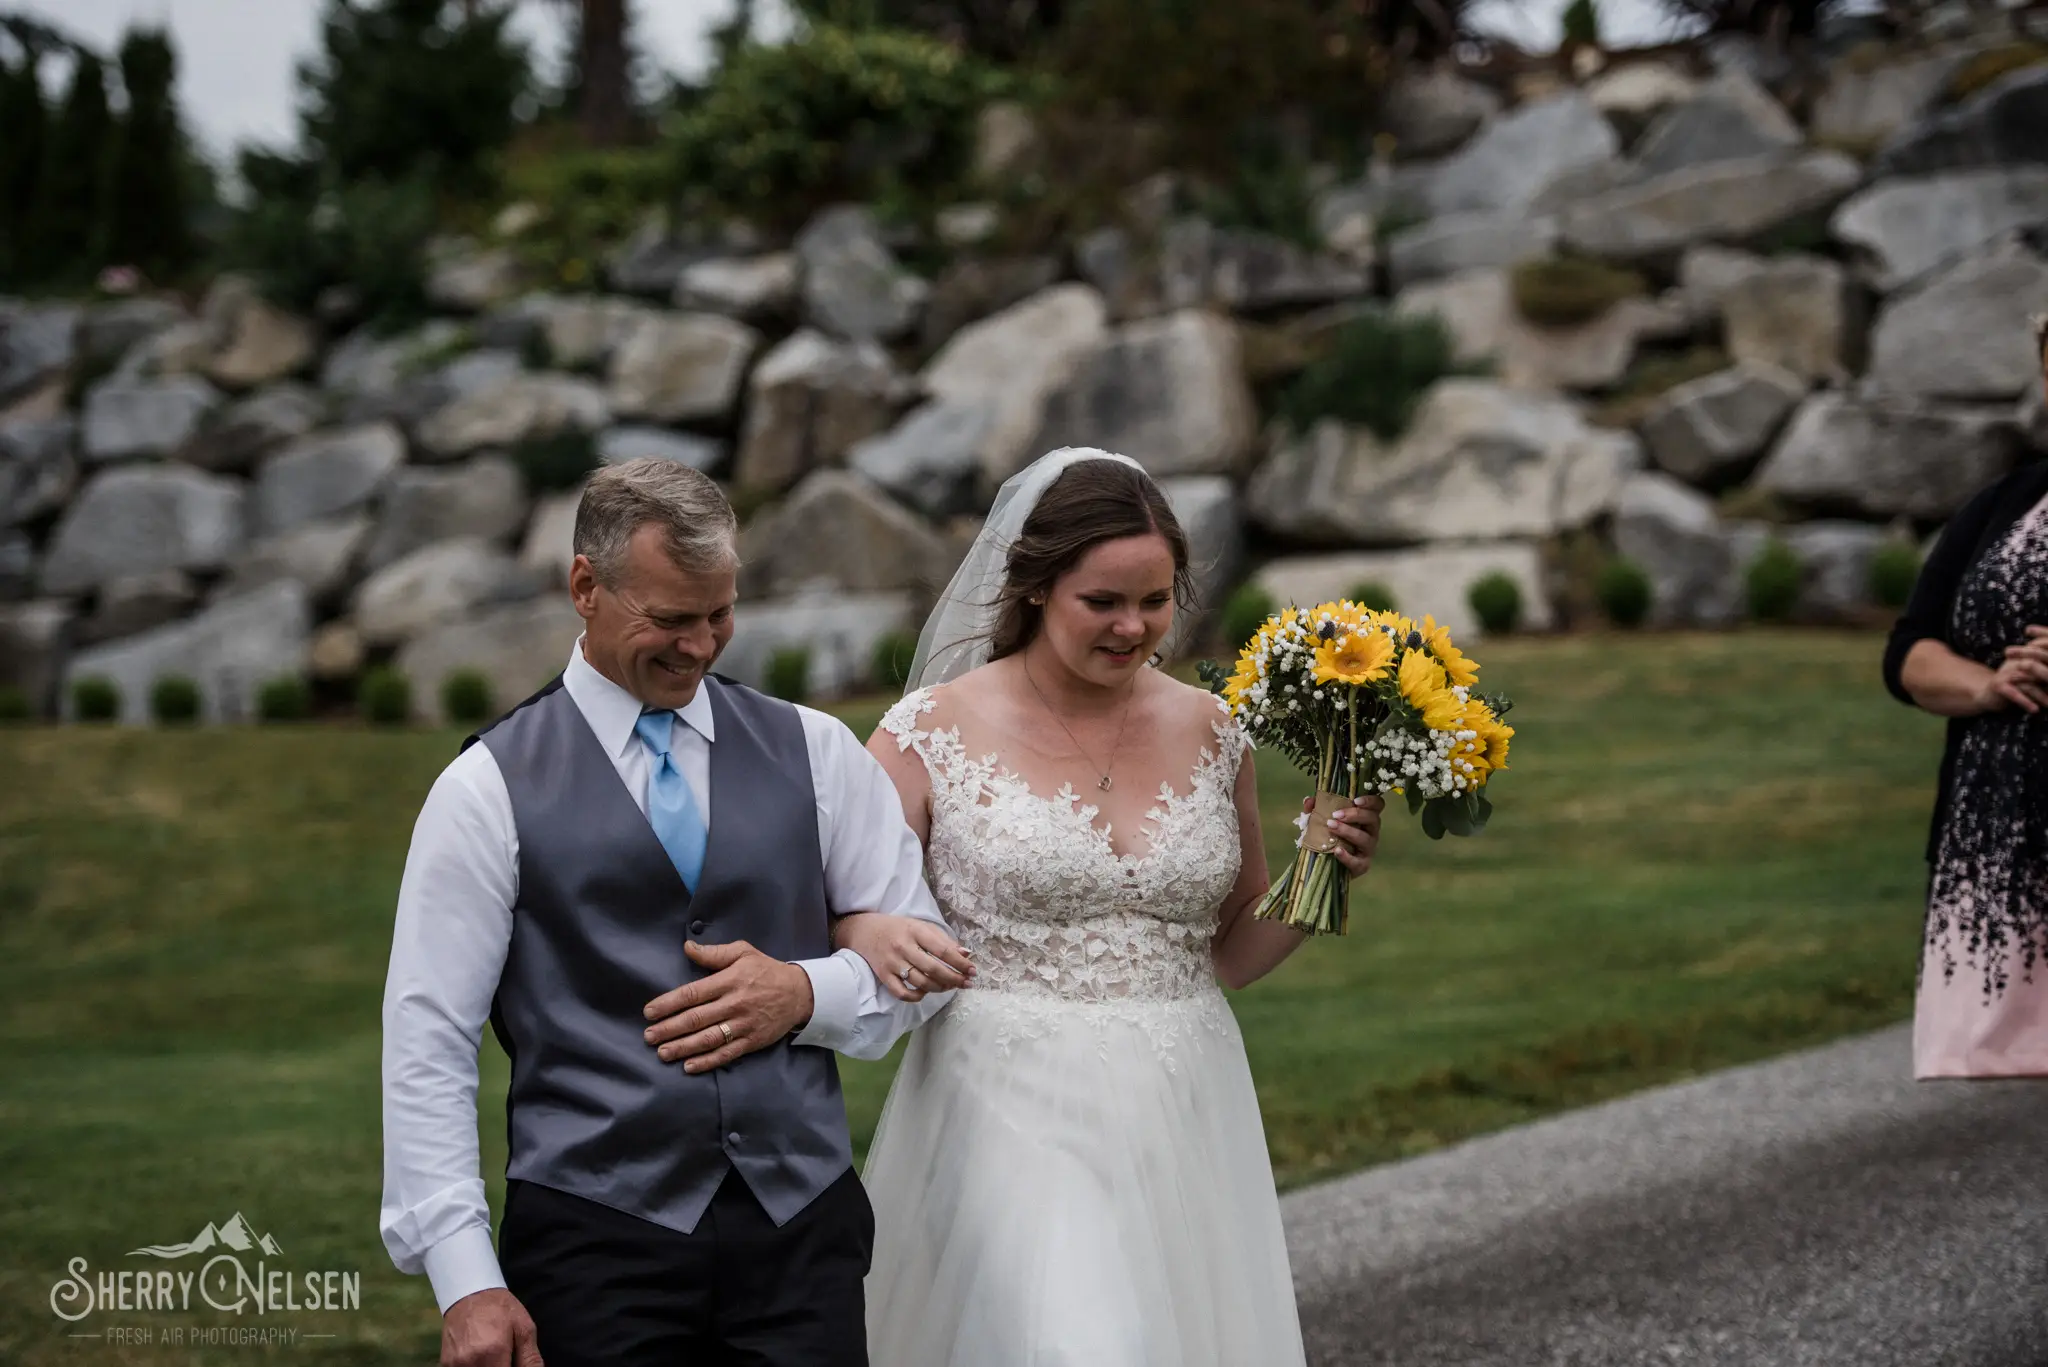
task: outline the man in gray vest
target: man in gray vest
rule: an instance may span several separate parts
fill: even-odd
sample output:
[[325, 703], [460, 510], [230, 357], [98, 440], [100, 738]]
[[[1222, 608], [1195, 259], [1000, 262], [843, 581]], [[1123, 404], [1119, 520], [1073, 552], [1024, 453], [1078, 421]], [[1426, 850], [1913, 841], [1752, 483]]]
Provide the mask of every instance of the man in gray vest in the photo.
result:
[[[709, 674], [734, 629], [735, 516], [711, 480], [680, 464], [642, 459], [595, 473], [578, 508], [570, 591], [586, 630], [556, 680], [471, 740], [435, 783], [417, 820], [398, 901], [384, 1011], [384, 1242], [400, 1271], [427, 1274], [444, 1315], [442, 1362], [450, 1367], [866, 1363], [863, 1286], [874, 1220], [854, 1171], [833, 1051], [877, 1058], [971, 973], [922, 880], [922, 850], [881, 767], [842, 723]], [[479, 1039], [486, 1018], [509, 1057], [507, 1202], [495, 1250], [480, 1171], [476, 1103]], [[831, 918], [864, 910], [932, 921], [929, 960], [886, 993], [857, 954], [832, 952]]]

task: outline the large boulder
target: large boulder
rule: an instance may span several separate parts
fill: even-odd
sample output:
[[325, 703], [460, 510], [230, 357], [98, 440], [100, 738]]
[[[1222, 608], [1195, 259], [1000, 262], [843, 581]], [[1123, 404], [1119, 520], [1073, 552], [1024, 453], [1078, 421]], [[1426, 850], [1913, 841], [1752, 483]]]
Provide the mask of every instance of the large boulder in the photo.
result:
[[1700, 81], [1662, 61], [1639, 61], [1610, 67], [1584, 85], [1585, 94], [1594, 107], [1618, 127], [1625, 139], [1637, 139], [1656, 117], [1673, 106], [1686, 103], [1700, 94]]
[[1856, 162], [1832, 151], [1801, 154], [1775, 154], [1690, 167], [1591, 197], [1566, 207], [1560, 216], [1562, 242], [1568, 249], [1598, 257], [1655, 264], [1676, 260], [1686, 248], [1705, 242], [1739, 245], [1756, 242], [1801, 221], [1821, 218], [1857, 187], [1862, 174]]
[[1396, 155], [1409, 160], [1439, 157], [1458, 149], [1500, 111], [1503, 99], [1493, 89], [1464, 77], [1448, 64], [1417, 71], [1407, 71], [1397, 77], [1384, 103], [1385, 130], [1394, 138]]
[[574, 532], [583, 494], [580, 489], [541, 496], [527, 525], [519, 556], [519, 565], [542, 582], [559, 587], [567, 584], [574, 555]]
[[1690, 313], [1700, 320], [1719, 319], [1724, 297], [1731, 288], [1769, 268], [1773, 260], [1750, 252], [1708, 243], [1688, 249], [1680, 259], [1676, 288]]
[[197, 588], [190, 576], [179, 570], [165, 570], [110, 581], [97, 591], [93, 613], [79, 624], [75, 638], [81, 647], [140, 634], [186, 617], [198, 599]]
[[67, 305], [37, 307], [0, 303], [0, 406], [6, 405], [63, 375], [77, 357], [81, 310]]
[[1874, 286], [1887, 292], [1981, 250], [2014, 231], [2048, 221], [2048, 165], [2033, 167], [1991, 168], [1877, 181], [1844, 203], [1831, 220], [1832, 235], [1866, 255]]
[[1802, 587], [1793, 612], [1806, 621], [1854, 622], [1873, 607], [1870, 584], [1872, 563], [1878, 551], [1895, 535], [1883, 528], [1862, 522], [1827, 520], [1798, 524], [1785, 530], [1783, 539], [1802, 565]]
[[517, 257], [507, 248], [477, 248], [473, 243], [450, 243], [436, 251], [430, 265], [426, 287], [427, 298], [439, 309], [468, 314], [482, 313], [513, 298], [521, 287], [522, 274]]
[[251, 504], [252, 534], [268, 538], [303, 525], [352, 512], [370, 504], [405, 461], [405, 441], [396, 428], [388, 424], [373, 424], [304, 437], [265, 461], [256, 473]]
[[87, 463], [96, 464], [128, 459], [169, 457], [185, 448], [201, 429], [202, 423], [222, 402], [222, 394], [203, 380], [192, 376], [174, 376], [151, 380], [126, 380], [112, 377], [90, 388], [85, 400], [82, 451]]
[[1245, 230], [1219, 229], [1200, 219], [1184, 219], [1170, 226], [1163, 249], [1171, 262], [1165, 274], [1164, 304], [1173, 309], [1213, 304], [1232, 312], [1253, 313], [1336, 302], [1370, 293], [1371, 273], [1328, 254], [1314, 254], [1274, 234]]
[[763, 339], [748, 325], [713, 313], [688, 313], [653, 317], [634, 328], [612, 358], [609, 373], [611, 406], [619, 416], [671, 423], [725, 419], [731, 415], [739, 399], [746, 370]]
[[1955, 399], [2012, 399], [2041, 382], [2041, 365], [2028, 319], [2048, 303], [2048, 262], [2013, 243], [1976, 256], [1946, 270], [1888, 301], [1877, 320], [1871, 337], [1870, 379], [1881, 389], [1902, 395]]
[[49, 600], [0, 604], [0, 684], [23, 691], [35, 716], [46, 717], [55, 713], [57, 687], [70, 648], [76, 613], [72, 603]]
[[113, 300], [86, 308], [81, 319], [78, 336], [79, 352], [87, 367], [104, 368], [113, 366], [140, 344], [185, 320], [185, 312], [174, 301], [160, 298], [139, 297]]
[[1256, 408], [1243, 371], [1238, 333], [1229, 320], [1203, 310], [1186, 310], [1128, 325], [1086, 356], [1045, 401], [1043, 418], [1032, 446], [1040, 452], [1071, 446], [1105, 448], [1132, 457], [1156, 477], [1239, 473], [1248, 457], [1255, 432]]
[[573, 296], [533, 295], [519, 301], [494, 316], [488, 329], [493, 341], [518, 342], [522, 351], [537, 343], [552, 367], [579, 372], [601, 372], [627, 340], [652, 318], [658, 316], [656, 310], [638, 301], [609, 296]]
[[1242, 502], [1234, 482], [1222, 476], [1193, 476], [1163, 480], [1158, 483], [1185, 537], [1195, 585], [1195, 602], [1188, 616], [1191, 625], [1219, 606], [1236, 581], [1244, 553]]
[[618, 464], [645, 458], [673, 461], [707, 473], [723, 464], [727, 454], [726, 444], [714, 439], [651, 426], [623, 425], [607, 429], [597, 437], [596, 449], [599, 459], [606, 464]]
[[1916, 121], [1887, 142], [1876, 158], [1873, 169], [1880, 176], [1919, 174], [1970, 168], [2048, 162], [2048, 67], [2033, 67], [2006, 76], [1952, 108]]
[[422, 380], [443, 361], [468, 350], [473, 340], [472, 330], [450, 319], [435, 319], [407, 333], [385, 337], [366, 327], [350, 334], [329, 351], [319, 371], [319, 386], [339, 400], [352, 421], [375, 420], [354, 415], [372, 412], [379, 418], [406, 412], [408, 416], [422, 416], [452, 397], [443, 393], [428, 394]]
[[1861, 365], [1868, 314], [1864, 299], [1839, 263], [1816, 257], [1777, 257], [1734, 280], [1720, 291], [1720, 303], [1727, 351], [1739, 362], [1777, 366], [1810, 381], [1842, 384]]
[[1059, 259], [1049, 256], [973, 256], [954, 261], [936, 278], [921, 326], [919, 345], [925, 353], [934, 353], [966, 326], [1009, 308], [1053, 286], [1062, 275]]
[[924, 389], [937, 400], [960, 405], [986, 405], [993, 415], [977, 449], [984, 483], [991, 490], [1041, 453], [1032, 443], [1044, 421], [1047, 402], [1108, 339], [1107, 308], [1101, 294], [1087, 285], [1064, 283], [960, 330], [930, 362], [920, 379]]
[[1736, 71], [1714, 77], [1694, 98], [1670, 108], [1651, 125], [1634, 151], [1634, 159], [1642, 175], [1657, 176], [1694, 166], [1771, 154], [1800, 144], [1800, 129], [1783, 108], [1751, 79]]
[[1929, 522], [1948, 518], [1972, 495], [2010, 470], [2018, 457], [2019, 443], [2010, 408], [1942, 408], [1906, 400], [1860, 399], [1838, 392], [1816, 394], [1804, 403], [1754, 479], [1756, 487], [1802, 506], [1870, 518], [1908, 517]]
[[420, 427], [419, 438], [428, 453], [443, 459], [459, 457], [490, 447], [507, 447], [572, 431], [595, 432], [611, 424], [611, 408], [603, 389], [586, 379], [556, 374], [520, 374], [460, 397], [434, 412]]
[[251, 390], [301, 372], [315, 360], [318, 341], [309, 323], [270, 304], [253, 290], [225, 278], [216, 288], [205, 309], [221, 343], [205, 364], [205, 375], [215, 383], [231, 391]]
[[1521, 262], [1550, 256], [1556, 244], [1557, 224], [1554, 216], [1523, 212], [1450, 214], [1395, 233], [1386, 244], [1390, 282], [1397, 292], [1416, 284], [1473, 270], [1511, 267]]
[[1412, 549], [1293, 557], [1270, 562], [1255, 575], [1255, 582], [1280, 604], [1309, 605], [1346, 596], [1361, 583], [1374, 583], [1390, 591], [1398, 610], [1417, 618], [1428, 614], [1460, 640], [1477, 636], [1481, 629], [1469, 603], [1469, 590], [1477, 581], [1495, 573], [1506, 574], [1520, 588], [1524, 628], [1547, 631], [1555, 622], [1539, 547], [1531, 542], [1502, 541], [1439, 545]]
[[478, 608], [532, 598], [545, 582], [523, 569], [511, 555], [478, 538], [464, 537], [423, 547], [379, 569], [355, 589], [352, 600], [353, 621], [365, 645], [373, 647], [402, 645], [441, 623], [475, 612]]
[[387, 566], [421, 548], [465, 537], [501, 543], [524, 528], [531, 505], [521, 472], [505, 457], [487, 454], [445, 469], [406, 468], [395, 473], [385, 486], [375, 528], [363, 554], [363, 565], [372, 570]]
[[367, 514], [359, 512], [303, 524], [255, 542], [233, 565], [213, 596], [217, 599], [249, 591], [280, 580], [291, 580], [303, 585], [317, 606], [335, 601], [349, 585], [373, 524]]
[[973, 512], [979, 505], [980, 450], [995, 413], [986, 401], [939, 401], [921, 406], [888, 431], [857, 442], [846, 458], [849, 467], [898, 499], [935, 518]]
[[802, 296], [808, 322], [830, 334], [855, 340], [890, 341], [905, 335], [916, 325], [930, 286], [902, 269], [885, 243], [869, 209], [847, 205], [827, 209], [814, 218], [799, 235], [794, 246], [803, 266]]
[[453, 721], [442, 708], [442, 684], [456, 671], [475, 671], [489, 682], [492, 708], [501, 714], [539, 690], [561, 671], [583, 628], [583, 621], [566, 595], [548, 595], [526, 602], [503, 605], [428, 627], [408, 641], [395, 658], [396, 667], [413, 683], [413, 707], [430, 721], [444, 725]]
[[1442, 382], [1429, 392], [1406, 435], [1389, 447], [1366, 431], [1324, 420], [1300, 438], [1284, 441], [1254, 475], [1247, 492], [1250, 517], [1270, 533], [1310, 541], [1384, 545], [1447, 540], [1543, 537], [1580, 527], [1611, 508], [1623, 477], [1642, 462], [1634, 436], [1590, 426], [1575, 405], [1557, 397], [1517, 391], [1488, 380], [1458, 379]]
[[734, 469], [734, 480], [742, 489], [786, 490], [818, 466], [839, 462], [858, 441], [885, 430], [910, 395], [910, 386], [878, 343], [840, 341], [806, 328], [781, 343], [762, 360], [749, 381], [750, 397]]
[[264, 457], [291, 441], [305, 436], [319, 426], [326, 414], [326, 401], [319, 393], [303, 385], [288, 382], [275, 385], [217, 411], [180, 452], [181, 460], [219, 473], [245, 473]]
[[802, 267], [794, 252], [777, 252], [742, 258], [716, 258], [692, 264], [683, 270], [675, 290], [675, 302], [679, 308], [723, 315], [752, 324], [767, 324], [781, 321], [796, 312]]
[[119, 578], [163, 570], [212, 571], [229, 564], [245, 543], [245, 491], [242, 482], [180, 466], [146, 465], [115, 468], [94, 476], [59, 519], [41, 570], [43, 592], [56, 596], [84, 593]]
[[1619, 384], [1632, 365], [1638, 346], [1645, 340], [1666, 335], [1688, 322], [1658, 302], [1644, 297], [1623, 299], [1590, 321], [1566, 327], [1543, 327], [1527, 321], [1516, 307], [1510, 271], [1483, 268], [1410, 287], [1399, 294], [1394, 308], [1401, 316], [1438, 316], [1449, 330], [1461, 363], [1490, 365], [1511, 386], [1535, 390], [1604, 389]]
[[782, 505], [755, 519], [742, 533], [740, 592], [747, 599], [783, 597], [820, 581], [844, 592], [912, 592], [931, 599], [944, 586], [954, 567], [950, 544], [920, 519], [855, 473], [824, 469], [807, 478]]
[[1758, 459], [1807, 391], [1806, 382], [1782, 368], [1752, 361], [1679, 385], [1662, 395], [1640, 425], [1641, 437], [1653, 462], [1670, 474], [1695, 485], [1718, 486], [1738, 480]]
[[1511, 210], [1531, 204], [1554, 182], [1569, 173], [1618, 158], [1619, 140], [1612, 126], [1582, 94], [1572, 91], [1532, 101], [1490, 122], [1472, 141], [1437, 167], [1425, 183], [1426, 208], [1434, 215], [1462, 212]]
[[1877, 148], [1924, 115], [1939, 100], [1963, 53], [1951, 51], [1907, 58], [1874, 66], [1844, 61], [1830, 63], [1810, 115], [1813, 136], [1819, 143], [1852, 151]]
[[1633, 473], [1624, 483], [1613, 513], [1612, 532], [1616, 552], [1642, 569], [1651, 583], [1650, 623], [1657, 625], [1722, 625], [1740, 618], [1743, 604], [1730, 590], [1741, 567], [1736, 562], [1736, 548], [1709, 498], [1668, 475], [1651, 470]]
[[244, 595], [226, 599], [181, 622], [74, 654], [65, 671], [65, 709], [69, 712], [70, 682], [94, 675], [112, 680], [121, 694], [121, 721], [135, 725], [148, 721], [151, 691], [158, 680], [167, 676], [189, 677], [199, 686], [201, 719], [210, 723], [254, 720], [256, 695], [265, 684], [279, 677], [302, 674], [313, 617], [304, 588], [292, 581], [280, 581]]
[[765, 687], [769, 663], [775, 654], [786, 649], [804, 649], [808, 659], [807, 689], [813, 696], [828, 697], [885, 682], [869, 677], [875, 653], [882, 638], [917, 629], [920, 600], [910, 593], [844, 594], [816, 587], [783, 600], [743, 602], [735, 615], [735, 633], [719, 660], [719, 672], [751, 687]]
[[28, 523], [62, 507], [76, 488], [78, 468], [75, 452], [78, 426], [74, 420], [65, 417], [42, 421], [13, 422], [0, 427], [0, 529]]

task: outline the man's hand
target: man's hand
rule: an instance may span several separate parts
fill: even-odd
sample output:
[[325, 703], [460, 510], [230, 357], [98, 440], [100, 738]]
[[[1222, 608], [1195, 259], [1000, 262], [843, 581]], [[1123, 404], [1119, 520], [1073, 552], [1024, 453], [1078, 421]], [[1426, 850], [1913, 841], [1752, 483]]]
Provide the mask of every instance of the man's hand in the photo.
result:
[[449, 1307], [444, 1316], [440, 1362], [443, 1367], [543, 1367], [534, 1323], [521, 1303], [505, 1288], [494, 1288], [467, 1295]]
[[801, 967], [769, 957], [743, 940], [721, 945], [685, 944], [686, 955], [699, 966], [713, 971], [709, 977], [677, 988], [647, 1004], [644, 1014], [651, 1023], [644, 1036], [666, 1062], [682, 1060], [686, 1072], [701, 1073], [730, 1063], [747, 1054], [778, 1043], [809, 1020], [814, 1007], [810, 977]]

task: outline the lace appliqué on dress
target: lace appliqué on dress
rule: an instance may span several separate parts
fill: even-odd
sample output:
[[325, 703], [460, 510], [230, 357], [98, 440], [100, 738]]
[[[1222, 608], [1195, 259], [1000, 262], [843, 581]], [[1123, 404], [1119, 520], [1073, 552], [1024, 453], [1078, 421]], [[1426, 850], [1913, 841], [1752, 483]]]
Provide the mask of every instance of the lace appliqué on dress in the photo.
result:
[[[1198, 756], [1185, 793], [1163, 784], [1144, 819], [1152, 836], [1145, 854], [1116, 854], [1109, 835], [1094, 824], [1099, 808], [1083, 803], [1069, 784], [1051, 796], [1036, 793], [995, 755], [968, 756], [957, 728], [924, 731], [917, 723], [936, 706], [927, 689], [897, 702], [882, 723], [902, 749], [916, 749], [931, 779], [931, 819], [926, 868], [936, 899], [980, 969], [976, 984], [948, 1010], [977, 1013], [995, 1007], [999, 994], [1094, 1005], [1180, 1039], [1191, 1027], [1232, 1029], [1215, 984], [1209, 948], [1221, 908], [1240, 871], [1234, 792], [1243, 741], [1227, 713], [1214, 726], [1216, 741]], [[1014, 1029], [1058, 1028], [1072, 1018], [1017, 1010]], [[1212, 999], [1223, 1019], [1219, 1021], [1199, 998]]]

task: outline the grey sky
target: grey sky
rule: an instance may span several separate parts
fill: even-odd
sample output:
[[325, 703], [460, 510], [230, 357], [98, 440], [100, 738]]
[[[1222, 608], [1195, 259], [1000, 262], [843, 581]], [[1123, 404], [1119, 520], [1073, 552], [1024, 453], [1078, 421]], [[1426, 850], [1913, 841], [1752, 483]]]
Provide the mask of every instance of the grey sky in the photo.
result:
[[[197, 136], [215, 154], [245, 140], [285, 143], [294, 133], [294, 61], [312, 48], [322, 0], [12, 0], [13, 5], [49, 19], [97, 46], [112, 49], [124, 29], [133, 23], [168, 24], [181, 56], [180, 97]], [[635, 0], [635, 13], [643, 45], [662, 66], [678, 71], [699, 72], [708, 58], [704, 35], [712, 23], [730, 12], [732, 0]], [[1483, 0], [1488, 25], [1533, 47], [1554, 43], [1564, 0]], [[1603, 28], [1610, 41], [1635, 42], [1661, 38], [1667, 30], [1653, 0], [1603, 0]], [[558, 7], [531, 2], [523, 6], [519, 24], [551, 61], [560, 57], [562, 30]], [[761, 7], [770, 32], [786, 28], [785, 9], [771, 0]]]

